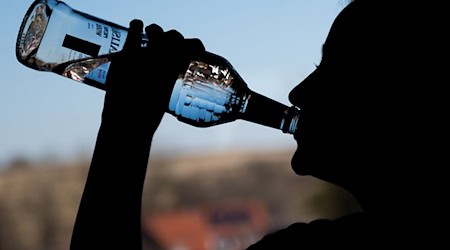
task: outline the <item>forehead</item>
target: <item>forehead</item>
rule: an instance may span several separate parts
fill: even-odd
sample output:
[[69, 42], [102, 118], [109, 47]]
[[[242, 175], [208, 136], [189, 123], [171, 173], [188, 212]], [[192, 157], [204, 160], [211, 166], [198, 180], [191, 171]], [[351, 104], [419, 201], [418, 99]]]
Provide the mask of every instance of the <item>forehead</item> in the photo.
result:
[[358, 0], [357, 2], [352, 2], [343, 9], [338, 15], [333, 22], [326, 39], [322, 47], [322, 53], [324, 57], [330, 57], [341, 60], [351, 57], [351, 55], [356, 48], [361, 45], [361, 41], [368, 28], [364, 19], [365, 13], [367, 10], [360, 5]]
[[336, 18], [333, 23], [323, 46], [322, 51], [324, 57], [331, 56], [336, 57], [340, 55], [346, 58], [357, 55], [356, 51], [365, 46], [366, 43], [372, 41], [368, 38], [372, 30], [369, 24], [371, 10], [368, 6], [360, 4], [361, 1], [357, 1], [351, 3], [342, 10]]

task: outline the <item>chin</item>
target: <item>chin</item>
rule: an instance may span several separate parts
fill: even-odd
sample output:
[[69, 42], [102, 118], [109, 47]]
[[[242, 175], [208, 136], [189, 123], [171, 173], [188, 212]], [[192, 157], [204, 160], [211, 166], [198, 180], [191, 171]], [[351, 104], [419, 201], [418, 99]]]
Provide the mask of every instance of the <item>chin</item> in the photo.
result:
[[302, 159], [300, 150], [297, 147], [297, 149], [293, 156], [292, 155], [291, 163], [291, 167], [296, 174], [300, 175], [304, 175], [304, 174], [301, 170], [302, 163], [301, 162]]
[[291, 162], [291, 167], [296, 174], [301, 175], [300, 171], [301, 167], [299, 166], [303, 165], [301, 163], [302, 157], [301, 157], [303, 149], [303, 141], [299, 133], [295, 133], [297, 134], [294, 134], [294, 138], [297, 143], [297, 148], [292, 157]]

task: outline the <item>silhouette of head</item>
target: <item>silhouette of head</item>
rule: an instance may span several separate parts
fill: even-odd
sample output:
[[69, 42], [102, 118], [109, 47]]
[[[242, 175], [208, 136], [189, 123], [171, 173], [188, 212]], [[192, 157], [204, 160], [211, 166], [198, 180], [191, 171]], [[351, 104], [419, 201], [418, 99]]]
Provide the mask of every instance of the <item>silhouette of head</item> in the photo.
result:
[[[401, 34], [407, 30], [401, 29], [403, 20], [396, 17], [400, 9], [393, 5], [388, 7], [378, 1], [364, 1], [356, 0], [347, 5], [335, 19], [323, 46], [322, 59], [316, 70], [292, 90], [289, 96], [290, 101], [301, 109], [302, 115], [298, 132], [295, 136], [298, 143], [297, 151], [292, 160], [292, 166], [295, 172], [302, 175], [311, 175], [340, 186], [350, 191], [360, 203], [364, 210], [378, 213], [396, 207], [400, 208], [406, 189], [404, 177], [412, 170], [409, 164], [405, 165], [405, 159], [413, 160], [414, 152], [410, 125], [413, 121], [410, 96], [405, 93], [411, 87], [409, 81], [412, 77], [407, 66], [414, 63], [403, 55], [409, 53], [404, 49], [409, 36]], [[399, 70], [399, 63], [404, 68]]]

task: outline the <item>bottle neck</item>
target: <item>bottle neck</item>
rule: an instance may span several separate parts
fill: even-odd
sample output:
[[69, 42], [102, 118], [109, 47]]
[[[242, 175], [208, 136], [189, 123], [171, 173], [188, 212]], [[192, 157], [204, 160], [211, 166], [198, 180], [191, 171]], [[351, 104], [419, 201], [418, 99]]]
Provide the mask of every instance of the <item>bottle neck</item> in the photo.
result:
[[246, 107], [242, 114], [241, 119], [246, 120], [251, 122], [281, 130], [285, 133], [293, 134], [297, 130], [297, 126], [299, 118], [299, 112], [298, 108], [294, 107], [289, 107], [285, 105], [267, 97], [255, 92], [250, 91], [249, 96], [247, 100]]
[[285, 133], [293, 134], [297, 131], [298, 127], [298, 123], [300, 118], [300, 111], [297, 107], [293, 106], [290, 106], [285, 112], [285, 116], [282, 121], [281, 124], [280, 129]]

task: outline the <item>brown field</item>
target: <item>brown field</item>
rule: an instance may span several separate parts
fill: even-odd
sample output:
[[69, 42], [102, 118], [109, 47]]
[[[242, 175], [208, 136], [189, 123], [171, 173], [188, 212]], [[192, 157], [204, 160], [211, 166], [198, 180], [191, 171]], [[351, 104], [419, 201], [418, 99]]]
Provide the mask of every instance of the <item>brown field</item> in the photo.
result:
[[[149, 164], [143, 200], [143, 218], [167, 211], [172, 211], [182, 208], [190, 208], [226, 200], [260, 200], [266, 205], [270, 215], [270, 228], [275, 229], [287, 226], [291, 223], [301, 221], [307, 222], [316, 218], [332, 218], [359, 209], [351, 196], [343, 190], [310, 177], [298, 176], [290, 169], [291, 151], [264, 151], [262, 152], [226, 152], [201, 156], [180, 156], [175, 158], [161, 157], [153, 157]], [[27, 250], [68, 249], [72, 228], [87, 172], [89, 160], [81, 160], [77, 163], [53, 163], [17, 164], [4, 168], [0, 168], [0, 250]]]

